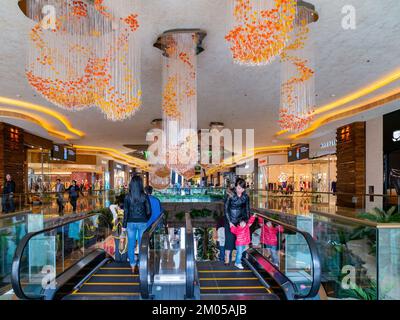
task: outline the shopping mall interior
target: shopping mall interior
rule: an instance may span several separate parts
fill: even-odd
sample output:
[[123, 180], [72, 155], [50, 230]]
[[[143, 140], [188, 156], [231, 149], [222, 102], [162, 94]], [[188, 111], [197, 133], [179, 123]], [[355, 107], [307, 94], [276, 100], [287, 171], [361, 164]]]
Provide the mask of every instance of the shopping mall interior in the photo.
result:
[[396, 0], [187, 0], [3, 0], [0, 6], [0, 218], [0, 300], [218, 300], [222, 301], [279, 300], [400, 300], [400, 2]]

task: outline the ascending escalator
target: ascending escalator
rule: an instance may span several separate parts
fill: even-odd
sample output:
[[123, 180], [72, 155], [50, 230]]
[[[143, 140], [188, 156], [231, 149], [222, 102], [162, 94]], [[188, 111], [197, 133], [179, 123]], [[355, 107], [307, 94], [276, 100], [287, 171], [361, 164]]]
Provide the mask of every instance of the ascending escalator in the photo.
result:
[[[98, 300], [102, 299], [111, 300], [119, 299], [130, 300], [142, 298], [143, 287], [147, 287], [148, 272], [146, 269], [141, 269], [140, 273], [145, 276], [134, 275], [128, 263], [117, 263], [105, 250], [107, 241], [111, 240], [109, 226], [101, 222], [103, 217], [99, 214], [90, 214], [43, 230], [27, 234], [19, 244], [14, 256], [12, 268], [12, 284], [14, 292], [18, 298], [30, 300]], [[146, 251], [151, 247], [149, 242], [152, 238], [153, 232], [163, 225], [163, 214], [144, 232], [141, 251]], [[146, 254], [141, 253], [139, 258], [147, 260], [140, 262], [140, 267], [146, 268], [148, 258]]]
[[133, 275], [129, 263], [117, 263], [110, 260], [102, 266], [97, 269], [97, 271], [88, 276], [72, 293], [64, 298], [64, 300], [90, 300], [94, 298], [97, 300], [134, 300], [140, 298], [139, 281], [139, 275]]

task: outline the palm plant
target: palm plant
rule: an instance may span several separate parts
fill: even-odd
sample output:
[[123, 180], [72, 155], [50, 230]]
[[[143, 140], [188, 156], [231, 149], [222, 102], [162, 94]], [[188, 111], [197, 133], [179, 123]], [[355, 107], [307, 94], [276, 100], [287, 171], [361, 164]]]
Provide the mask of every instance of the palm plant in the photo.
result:
[[397, 206], [393, 206], [387, 211], [385, 211], [379, 208], [374, 208], [371, 212], [358, 214], [357, 217], [365, 220], [369, 220], [378, 223], [399, 223], [400, 221], [400, 214], [397, 210]]

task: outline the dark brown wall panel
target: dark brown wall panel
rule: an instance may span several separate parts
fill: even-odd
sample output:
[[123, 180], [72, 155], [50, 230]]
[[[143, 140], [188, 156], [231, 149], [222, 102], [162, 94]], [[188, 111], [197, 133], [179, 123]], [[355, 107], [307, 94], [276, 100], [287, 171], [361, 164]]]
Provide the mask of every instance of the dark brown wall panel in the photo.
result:
[[[338, 194], [337, 201], [338, 206], [354, 208], [362, 208], [364, 205], [364, 197], [361, 196], [365, 193], [366, 176], [365, 178], [366, 160], [366, 145], [365, 122], [356, 122], [337, 129], [337, 190]], [[357, 196], [357, 202], [352, 201], [355, 200], [354, 196]]]

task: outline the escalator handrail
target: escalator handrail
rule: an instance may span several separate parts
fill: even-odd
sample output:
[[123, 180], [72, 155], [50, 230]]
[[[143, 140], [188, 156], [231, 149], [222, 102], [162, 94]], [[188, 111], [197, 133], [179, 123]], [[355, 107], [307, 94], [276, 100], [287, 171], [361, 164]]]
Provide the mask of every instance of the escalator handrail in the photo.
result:
[[144, 232], [141, 240], [139, 254], [139, 273], [140, 287], [141, 295], [143, 299], [149, 299], [150, 295], [149, 288], [149, 277], [148, 279], [149, 271], [149, 260], [150, 240], [154, 232], [160, 224], [165, 218], [165, 212], [163, 212]]
[[191, 217], [190, 213], [186, 213], [185, 216], [186, 221], [185, 236], [185, 243], [186, 257], [185, 261], [186, 281], [186, 294], [185, 299], [194, 299], [194, 291], [196, 267], [194, 249], [194, 240], [192, 224]]
[[11, 276], [11, 282], [14, 292], [18, 298], [26, 300], [40, 300], [43, 298], [41, 297], [34, 298], [26, 296], [23, 290], [21, 285], [20, 272], [21, 260], [26, 247], [31, 239], [41, 234], [46, 233], [75, 222], [87, 219], [94, 216], [98, 215], [98, 213], [91, 213], [59, 224], [37, 231], [28, 233], [24, 237], [20, 242], [16, 250], [13, 258]]
[[258, 216], [273, 223], [281, 226], [285, 229], [290, 230], [297, 233], [302, 235], [306, 241], [310, 251], [312, 262], [312, 266], [313, 276], [311, 288], [308, 293], [309, 294], [304, 295], [300, 294], [296, 294], [296, 299], [301, 299], [314, 298], [318, 293], [320, 289], [321, 283], [321, 264], [319, 255], [315, 241], [312, 237], [308, 232], [302, 231], [293, 226], [274, 219], [267, 216], [258, 212], [255, 212]]

